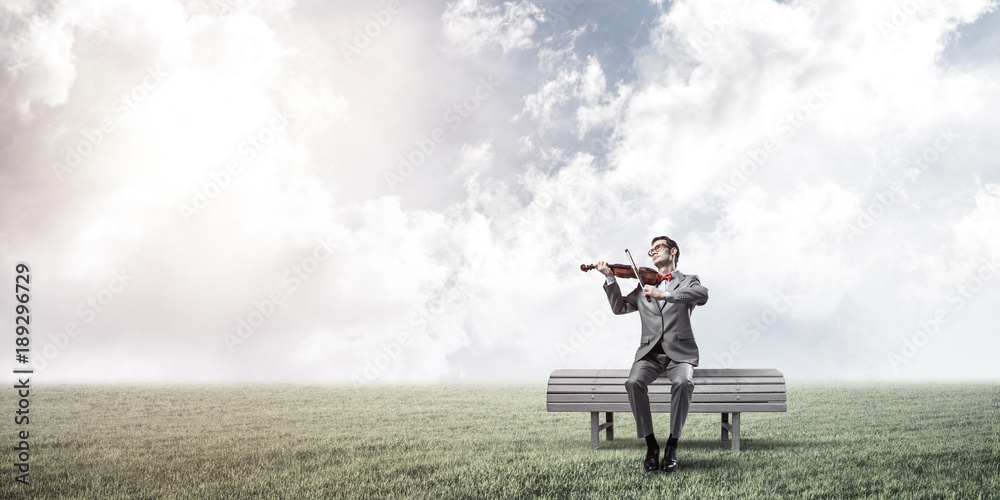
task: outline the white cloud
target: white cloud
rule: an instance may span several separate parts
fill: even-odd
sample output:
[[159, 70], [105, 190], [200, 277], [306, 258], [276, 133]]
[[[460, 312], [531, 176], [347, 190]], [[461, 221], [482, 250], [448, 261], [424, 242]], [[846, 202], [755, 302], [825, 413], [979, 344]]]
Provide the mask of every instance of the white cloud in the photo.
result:
[[474, 175], [490, 169], [493, 165], [495, 153], [492, 141], [488, 140], [483, 140], [474, 145], [463, 143], [459, 151], [459, 165], [452, 175], [459, 176]]
[[532, 37], [539, 23], [545, 21], [545, 15], [542, 9], [528, 1], [506, 2], [502, 5], [493, 6], [474, 0], [459, 0], [450, 4], [441, 18], [442, 27], [441, 31], [449, 50], [459, 55], [470, 56], [479, 54], [488, 46], [499, 45], [504, 52], [518, 51], [532, 48], [534, 44]]
[[696, 234], [687, 243], [685, 260], [698, 263], [703, 272], [714, 276], [713, 285], [731, 297], [762, 307], [768, 305], [777, 292], [800, 294], [792, 318], [815, 320], [825, 318], [839, 307], [842, 299], [858, 287], [860, 277], [852, 271], [864, 257], [852, 254], [843, 244], [840, 229], [859, 212], [858, 195], [831, 182], [815, 185], [802, 184], [792, 192], [774, 197], [770, 196], [761, 188], [752, 187], [738, 193], [725, 204], [722, 218], [711, 232], [704, 235]]
[[990, 258], [995, 255], [1000, 255], [1000, 184], [994, 183], [988, 183], [977, 190], [974, 197], [975, 207], [961, 218], [953, 227], [955, 242], [955, 253], [954, 257], [957, 264], [965, 270], [977, 267], [983, 258]]
[[[577, 139], [584, 139], [588, 132], [596, 129], [613, 128], [621, 116], [632, 92], [631, 87], [620, 82], [614, 93], [607, 92], [607, 78], [597, 57], [592, 54], [587, 55], [585, 62], [579, 59], [572, 48], [576, 38], [584, 33], [582, 29], [574, 32], [568, 39], [569, 45], [557, 50], [544, 48], [539, 50], [540, 66], [548, 73], [555, 73], [552, 77], [540, 85], [536, 92], [524, 96], [522, 110], [513, 118], [517, 120], [535, 119], [542, 132], [560, 129], [575, 129]], [[575, 127], [567, 127], [575, 122]]]
[[34, 116], [31, 107], [36, 102], [49, 106], [56, 106], [65, 102], [70, 88], [76, 76], [72, 55], [74, 40], [71, 21], [62, 16], [53, 19], [44, 14], [27, 11], [18, 12], [19, 16], [8, 10], [4, 16], [7, 23], [21, 22], [21, 29], [9, 31], [0, 44], [0, 53], [6, 80], [2, 97], [5, 102], [11, 103], [22, 119], [27, 120]]
[[538, 120], [544, 125], [551, 126], [553, 115], [562, 106], [569, 102], [579, 85], [581, 76], [576, 70], [569, 70], [561, 69], [555, 78], [544, 83], [535, 93], [525, 96], [523, 112]]

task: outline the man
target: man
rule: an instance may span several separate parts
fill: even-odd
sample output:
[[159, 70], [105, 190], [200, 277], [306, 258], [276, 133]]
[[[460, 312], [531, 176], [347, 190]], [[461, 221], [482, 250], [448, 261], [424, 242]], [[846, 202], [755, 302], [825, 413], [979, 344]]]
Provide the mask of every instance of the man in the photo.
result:
[[[639, 311], [641, 322], [641, 343], [636, 353], [629, 377], [625, 384], [631, 408], [636, 421], [638, 437], [647, 440], [647, 454], [642, 468], [648, 472], [660, 469], [666, 472], [677, 470], [677, 441], [680, 437], [690, 406], [694, 385], [692, 380], [693, 368], [698, 365], [699, 354], [689, 319], [695, 305], [704, 305], [708, 299], [708, 290], [701, 285], [697, 275], [686, 275], [675, 269], [681, 253], [676, 242], [665, 236], [658, 236], [651, 241], [652, 248], [648, 253], [659, 272], [661, 281], [638, 287], [624, 298], [612, 272], [606, 261], [597, 261], [596, 268], [606, 276], [605, 290], [612, 310], [616, 315]], [[660, 449], [654, 436], [647, 386], [665, 372], [671, 381], [670, 435], [667, 441], [663, 462], [659, 462]]]

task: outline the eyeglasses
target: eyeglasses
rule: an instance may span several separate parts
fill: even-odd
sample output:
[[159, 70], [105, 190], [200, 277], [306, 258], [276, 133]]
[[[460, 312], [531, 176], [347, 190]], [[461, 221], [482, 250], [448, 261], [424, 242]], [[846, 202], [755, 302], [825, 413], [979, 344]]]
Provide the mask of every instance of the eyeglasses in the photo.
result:
[[649, 251], [647, 253], [649, 257], [651, 257], [656, 253], [660, 251], [665, 251], [671, 248], [667, 245], [662, 243], [655, 246]]

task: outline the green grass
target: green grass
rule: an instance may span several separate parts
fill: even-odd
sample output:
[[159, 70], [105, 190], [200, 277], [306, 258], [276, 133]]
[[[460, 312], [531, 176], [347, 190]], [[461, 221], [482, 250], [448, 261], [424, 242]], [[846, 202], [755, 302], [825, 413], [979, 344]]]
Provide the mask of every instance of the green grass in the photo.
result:
[[[545, 385], [531, 386], [332, 387], [320, 386], [42, 386], [31, 388], [31, 487], [13, 483], [13, 419], [4, 416], [1, 498], [362, 498], [385, 497], [442, 498], [859, 498], [1000, 498], [1000, 385], [792, 385], [788, 386], [788, 413], [743, 414], [742, 453], [732, 453], [720, 441], [719, 414], [691, 414], [680, 445], [680, 470], [672, 474], [641, 472], [640, 465], [645, 449], [630, 413], [616, 413], [617, 438], [595, 451], [589, 448], [589, 414], [545, 412]], [[655, 427], [666, 437], [670, 415], [654, 414]], [[2, 404], [4, 415], [13, 415], [14, 402], [9, 388]]]

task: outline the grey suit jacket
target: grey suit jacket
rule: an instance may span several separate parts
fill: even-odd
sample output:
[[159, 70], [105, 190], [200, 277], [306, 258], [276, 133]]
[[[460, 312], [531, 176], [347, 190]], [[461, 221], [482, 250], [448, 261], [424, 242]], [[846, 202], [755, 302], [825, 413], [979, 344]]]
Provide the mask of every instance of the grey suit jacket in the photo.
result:
[[679, 362], [687, 362], [697, 367], [699, 360], [698, 349], [690, 322], [690, 315], [696, 305], [704, 305], [708, 299], [708, 289], [701, 285], [697, 275], [686, 275], [674, 270], [673, 278], [668, 286], [668, 291], [673, 295], [675, 303], [665, 302], [661, 310], [656, 299], [647, 302], [642, 294], [642, 287], [638, 286], [627, 296], [622, 296], [617, 280], [613, 283], [604, 285], [612, 310], [616, 315], [639, 311], [641, 322], [641, 342], [635, 356], [635, 362], [650, 352], [658, 341], [669, 359]]

